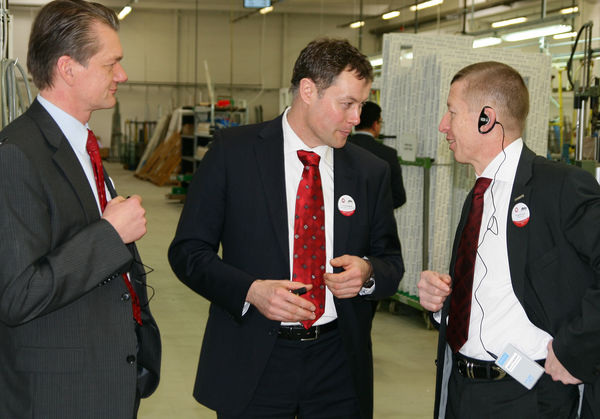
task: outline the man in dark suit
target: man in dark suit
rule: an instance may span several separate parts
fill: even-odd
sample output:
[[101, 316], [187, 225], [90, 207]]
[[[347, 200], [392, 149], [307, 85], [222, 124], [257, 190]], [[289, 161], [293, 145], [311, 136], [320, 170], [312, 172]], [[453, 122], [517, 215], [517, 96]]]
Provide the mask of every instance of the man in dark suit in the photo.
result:
[[[367, 58], [346, 41], [324, 39], [311, 42], [297, 58], [292, 79], [293, 103], [282, 116], [268, 122], [218, 132], [191, 185], [176, 234], [169, 250], [169, 260], [177, 276], [190, 288], [211, 301], [193, 396], [201, 403], [217, 411], [219, 418], [316, 417], [372, 418], [373, 412], [373, 372], [370, 334], [372, 315], [371, 299], [385, 298], [395, 292], [404, 270], [392, 208], [388, 165], [345, 140], [358, 122], [362, 103], [367, 99], [373, 74]], [[315, 214], [305, 218], [304, 209]], [[305, 187], [311, 195], [305, 200]], [[222, 245], [222, 259], [217, 253]]]
[[403, 184], [401, 167], [398, 160], [398, 156], [397, 152], [394, 148], [387, 146], [376, 140], [379, 136], [383, 122], [381, 118], [381, 107], [375, 103], [368, 101], [363, 105], [360, 118], [360, 122], [355, 128], [355, 134], [350, 137], [349, 141], [369, 151], [378, 157], [386, 161], [390, 168], [390, 177], [393, 202], [394, 208], [400, 208], [406, 201], [406, 194]]
[[[600, 187], [592, 176], [578, 168], [548, 161], [529, 150], [521, 138], [529, 108], [528, 91], [521, 77], [512, 67], [496, 62], [484, 62], [468, 66], [458, 72], [452, 81], [448, 98], [448, 111], [441, 120], [439, 130], [445, 134], [456, 161], [472, 165], [478, 178], [473, 192], [467, 197], [455, 238], [449, 275], [430, 271], [423, 272], [418, 285], [421, 305], [432, 312], [440, 327], [438, 351], [435, 417], [460, 418], [574, 418], [577, 414], [579, 397], [578, 384], [584, 382], [583, 418], [599, 417], [600, 409], [594, 394], [597, 390], [600, 371], [600, 235], [598, 229], [600, 214]], [[541, 375], [530, 390], [513, 376], [517, 368], [507, 367], [504, 354], [520, 368], [530, 363], [544, 366]], [[473, 236], [472, 263], [467, 267], [469, 238]], [[515, 357], [510, 345], [521, 352]], [[472, 221], [478, 218], [481, 223], [477, 228]], [[497, 359], [504, 369], [493, 363]]]
[[[121, 66], [122, 50], [117, 33], [118, 21], [114, 11], [98, 4], [77, 0], [57, 0], [43, 7], [33, 23], [28, 52], [28, 68], [39, 91], [38, 97], [27, 111], [0, 133], [0, 229], [3, 235], [0, 248], [0, 418], [131, 418], [136, 416], [139, 398], [149, 396], [158, 384], [161, 351], [159, 333], [148, 307], [144, 270], [134, 243], [146, 233], [146, 222], [140, 196], [126, 199], [117, 195], [101, 165], [95, 166], [86, 151], [86, 143], [97, 146], [95, 137], [87, 131], [87, 123], [93, 110], [113, 107], [117, 85], [128, 78]], [[96, 182], [103, 176], [107, 181], [99, 191]]]

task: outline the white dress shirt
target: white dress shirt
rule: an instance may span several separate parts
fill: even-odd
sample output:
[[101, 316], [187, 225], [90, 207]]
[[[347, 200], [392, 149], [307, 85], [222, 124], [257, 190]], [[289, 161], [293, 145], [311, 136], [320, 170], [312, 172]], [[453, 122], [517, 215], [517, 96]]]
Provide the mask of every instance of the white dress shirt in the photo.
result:
[[[290, 271], [290, 278], [292, 278], [293, 263], [294, 229], [294, 222], [297, 190], [301, 179], [304, 166], [297, 156], [297, 150], [312, 151], [320, 156], [319, 169], [321, 178], [325, 211], [325, 236], [326, 258], [326, 272], [333, 273], [333, 268], [329, 262], [333, 257], [333, 227], [334, 173], [333, 148], [324, 145], [310, 149], [292, 129], [287, 120], [289, 108], [283, 114], [284, 158], [285, 180], [286, 193]], [[337, 318], [337, 314], [333, 300], [333, 296], [330, 290], [326, 286], [326, 297], [324, 313], [313, 325], [318, 325], [327, 323]], [[285, 324], [300, 324], [298, 323], [281, 323]]]
[[[519, 138], [506, 147], [486, 168], [481, 176], [493, 179], [484, 196], [484, 204], [477, 256], [474, 271], [472, 304], [468, 340], [460, 351], [463, 355], [482, 360], [493, 360], [487, 350], [498, 356], [509, 342], [534, 360], [545, 359], [547, 354], [547, 343], [552, 338], [549, 334], [533, 325], [528, 318], [513, 290], [508, 258], [507, 241], [507, 216], [511, 203], [510, 199], [518, 163], [523, 147], [523, 140]], [[535, 217], [535, 208], [531, 209], [531, 217]]]
[[[86, 146], [88, 135], [88, 124], [84, 125], [78, 120], [43, 97], [38, 94], [37, 99], [57, 124], [65, 136], [75, 153], [89, 183], [97, 204], [100, 215], [102, 214], [94, 175], [90, 157], [87, 151]], [[105, 185], [106, 191], [107, 202], [111, 200], [111, 195]]]

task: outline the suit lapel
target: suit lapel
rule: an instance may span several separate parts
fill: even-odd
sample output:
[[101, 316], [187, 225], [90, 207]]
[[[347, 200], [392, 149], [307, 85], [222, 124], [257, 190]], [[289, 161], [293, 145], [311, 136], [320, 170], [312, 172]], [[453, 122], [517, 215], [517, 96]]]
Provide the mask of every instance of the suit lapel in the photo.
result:
[[264, 129], [259, 133], [259, 139], [255, 145], [255, 152], [259, 175], [263, 186], [264, 196], [270, 217], [280, 249], [285, 257], [284, 260], [289, 260], [288, 228], [287, 219], [287, 208], [285, 184], [285, 174], [283, 150], [283, 140], [282, 117], [280, 116], [266, 125]]
[[528, 183], [532, 174], [532, 165], [535, 154], [524, 145], [518, 164], [508, 209], [507, 218], [507, 246], [509, 263], [512, 283], [515, 294], [520, 301], [523, 302], [524, 278], [529, 235], [529, 229], [527, 225], [523, 227], [518, 227], [513, 223], [511, 213], [516, 203], [524, 203], [531, 209], [530, 201], [531, 195], [531, 187]]
[[[358, 179], [357, 173], [349, 158], [345, 148], [334, 149], [334, 197], [333, 201], [334, 221], [334, 258], [343, 255], [346, 251], [346, 245], [350, 236], [352, 224], [352, 217], [343, 215], [338, 209], [337, 203], [341, 196], [348, 195], [356, 199], [358, 195], [358, 187], [357, 183]], [[357, 204], [356, 211], [361, 211]], [[336, 273], [342, 269], [335, 269]]]
[[71, 185], [77, 196], [88, 222], [98, 219], [99, 215], [96, 201], [86, 176], [77, 157], [70, 144], [56, 123], [39, 102], [35, 100], [27, 111], [27, 114], [35, 121], [47, 142], [55, 149], [53, 160], [58, 167], [63, 173], [66, 179]]

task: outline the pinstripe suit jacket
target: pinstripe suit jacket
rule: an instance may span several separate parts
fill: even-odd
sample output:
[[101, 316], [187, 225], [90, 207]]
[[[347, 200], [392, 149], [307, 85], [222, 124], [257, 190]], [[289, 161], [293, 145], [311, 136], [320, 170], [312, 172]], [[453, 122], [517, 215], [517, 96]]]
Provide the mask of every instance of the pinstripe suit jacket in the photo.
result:
[[[0, 230], [3, 236], [0, 242], [0, 400], [0, 418], [129, 418], [134, 417], [136, 394], [149, 395], [157, 387], [160, 362], [160, 339], [156, 325], [147, 306], [144, 276], [135, 246], [126, 247], [111, 224], [100, 218], [93, 193], [73, 150], [55, 122], [36, 100], [26, 113], [0, 132]], [[119, 274], [128, 270], [142, 302], [144, 327], [138, 329], [132, 319], [131, 302]], [[145, 372], [143, 381], [138, 380], [138, 370]]]

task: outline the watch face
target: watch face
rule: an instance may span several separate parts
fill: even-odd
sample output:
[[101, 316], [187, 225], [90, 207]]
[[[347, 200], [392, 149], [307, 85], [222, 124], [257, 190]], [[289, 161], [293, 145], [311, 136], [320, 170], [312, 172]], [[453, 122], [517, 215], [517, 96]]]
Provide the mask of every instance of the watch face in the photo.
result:
[[372, 278], [370, 278], [364, 282], [362, 287], [367, 289], [372, 287], [374, 284], [374, 279]]

